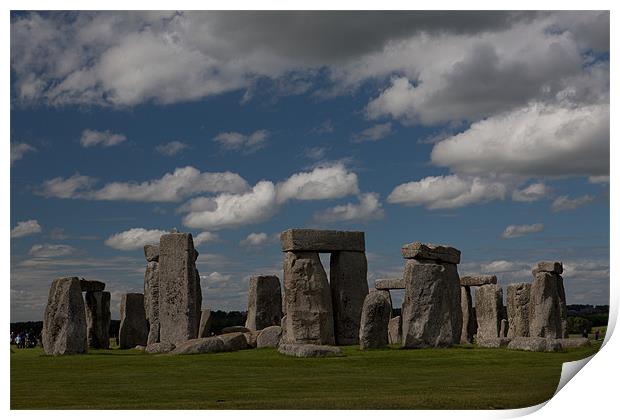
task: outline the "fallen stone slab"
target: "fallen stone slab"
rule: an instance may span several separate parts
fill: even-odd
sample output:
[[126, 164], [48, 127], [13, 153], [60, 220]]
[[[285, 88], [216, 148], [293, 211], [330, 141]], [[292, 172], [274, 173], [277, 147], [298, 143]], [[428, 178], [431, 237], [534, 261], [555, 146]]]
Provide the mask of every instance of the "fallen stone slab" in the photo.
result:
[[145, 245], [144, 248], [144, 253], [145, 259], [149, 262], [158, 261], [159, 259], [159, 245], [153, 245]]
[[477, 275], [473, 276], [464, 276], [460, 278], [460, 286], [482, 286], [488, 284], [497, 284], [497, 277], [494, 275]]
[[256, 347], [259, 348], [277, 348], [280, 342], [282, 335], [282, 328], [278, 326], [272, 326], [264, 329], [260, 332], [257, 338]]
[[145, 351], [147, 353], [168, 353], [172, 351], [176, 347], [172, 344], [168, 343], [151, 343], [146, 346]]
[[278, 348], [278, 352], [290, 356], [303, 358], [310, 357], [322, 357], [343, 356], [342, 351], [339, 347], [324, 345], [302, 344], [281, 344]]
[[221, 329], [221, 334], [236, 333], [244, 333], [252, 331], [250, 329], [243, 326], [228, 326], [230, 327], [225, 327]]
[[401, 249], [403, 258], [408, 259], [418, 259], [438, 261], [454, 264], [460, 264], [460, 256], [461, 252], [457, 249], [452, 247], [432, 244], [427, 244], [419, 242], [412, 243], [403, 245]]
[[246, 349], [248, 348], [248, 343], [244, 333], [240, 332], [234, 332], [217, 336], [217, 338], [221, 340], [224, 346], [224, 351], [236, 351]]
[[539, 271], [553, 273], [558, 274], [562, 274], [563, 272], [563, 266], [562, 262], [544, 261], [540, 262], [538, 262], [537, 267], [532, 271]]
[[555, 341], [559, 342], [563, 349], [574, 348], [587, 347], [591, 347], [591, 342], [588, 338], [582, 337], [576, 338], [568, 338], [558, 339]]
[[476, 339], [476, 344], [478, 347], [491, 348], [503, 348], [507, 347], [511, 340], [510, 338], [500, 337], [495, 338], [486, 338]]
[[105, 283], [100, 281], [94, 280], [88, 280], [81, 278], [80, 281], [81, 292], [96, 292], [103, 291], [105, 288]]
[[548, 339], [540, 337], [513, 337], [507, 347], [509, 350], [518, 350], [542, 352], [553, 352], [562, 350], [562, 346], [558, 339]]
[[350, 251], [365, 252], [365, 243], [364, 232], [352, 231], [318, 230], [312, 229], [290, 229], [281, 233], [280, 237], [282, 252], [297, 251], [332, 252], [339, 251]]
[[191, 339], [176, 346], [169, 354], [191, 354], [214, 353], [227, 351], [223, 342], [219, 337], [209, 337], [203, 338]]
[[400, 278], [388, 278], [384, 279], [380, 279], [376, 280], [374, 288], [377, 290], [386, 290], [405, 289], [405, 284], [404, 279]]

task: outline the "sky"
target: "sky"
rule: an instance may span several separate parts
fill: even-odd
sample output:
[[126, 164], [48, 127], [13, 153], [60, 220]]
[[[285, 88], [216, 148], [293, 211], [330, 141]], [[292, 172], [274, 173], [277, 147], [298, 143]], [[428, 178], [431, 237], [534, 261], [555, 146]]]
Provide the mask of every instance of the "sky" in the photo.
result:
[[[418, 241], [451, 245], [462, 251], [459, 274], [496, 274], [501, 285], [532, 281], [531, 270], [538, 260], [562, 260], [568, 304], [609, 304], [609, 123], [609, 12], [485, 12], [12, 12], [11, 17], [11, 321], [41, 320], [53, 278], [75, 276], [104, 281], [112, 296], [112, 317], [117, 318], [121, 294], [142, 291], [146, 262], [141, 247], [174, 228], [193, 234], [205, 308], [245, 311], [249, 276], [256, 274], [283, 274], [279, 232], [294, 227], [365, 231], [370, 287], [378, 278], [403, 276], [402, 244]], [[321, 257], [329, 272], [328, 254]]]

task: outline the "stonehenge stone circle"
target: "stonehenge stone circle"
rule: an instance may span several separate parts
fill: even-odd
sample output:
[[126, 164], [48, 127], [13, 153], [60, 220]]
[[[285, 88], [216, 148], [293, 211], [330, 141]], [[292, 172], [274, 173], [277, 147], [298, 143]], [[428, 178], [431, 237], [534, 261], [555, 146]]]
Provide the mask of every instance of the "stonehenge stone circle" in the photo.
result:
[[487, 284], [478, 288], [476, 292], [475, 304], [477, 320], [477, 339], [483, 339], [496, 338], [500, 337], [500, 333], [503, 308], [503, 297], [502, 288], [496, 284]]
[[280, 238], [283, 252], [298, 252], [302, 251], [325, 252], [350, 251], [361, 252], [365, 252], [365, 243], [364, 232], [333, 231], [329, 230], [299, 229], [290, 229], [281, 233]]
[[326, 345], [300, 344], [281, 344], [278, 348], [279, 352], [286, 355], [303, 358], [310, 357], [323, 357], [338, 356], [342, 355], [342, 350], [338, 347]]
[[257, 341], [257, 348], [277, 348], [280, 342], [281, 337], [283, 332], [281, 327], [277, 326], [271, 326], [264, 329], [258, 334]]
[[497, 284], [497, 277], [494, 275], [477, 275], [475, 276], [464, 276], [460, 278], [460, 285], [465, 287], [478, 286], [482, 286], [488, 284]]
[[261, 330], [269, 326], [279, 325], [282, 317], [282, 301], [280, 281], [278, 277], [273, 275], [259, 275], [250, 278], [249, 286], [248, 301], [247, 318], [245, 326], [250, 330]]
[[[529, 312], [529, 337], [560, 338], [568, 338], [567, 325], [567, 318], [566, 301], [563, 280], [558, 272], [562, 271], [562, 263], [542, 262], [533, 270], [534, 280], [530, 289]], [[554, 271], [545, 271], [548, 269]]]
[[400, 346], [402, 342], [402, 320], [401, 316], [397, 316], [390, 319], [388, 326], [388, 343], [391, 344]]
[[163, 234], [160, 239], [159, 250], [159, 308], [160, 342], [165, 343], [178, 344], [197, 337], [201, 313], [202, 298], [199, 275], [195, 265], [198, 253], [194, 248], [192, 235], [188, 233], [175, 233]]
[[402, 246], [402, 253], [406, 260], [404, 273], [405, 293], [402, 308], [402, 343], [404, 348], [433, 347], [443, 347], [460, 343], [462, 328], [461, 293], [459, 276], [456, 265], [460, 260], [460, 251], [454, 248], [416, 242]]
[[42, 340], [44, 352], [49, 355], [58, 355], [82, 353], [87, 352], [87, 329], [85, 308], [80, 279], [76, 277], [56, 278], [52, 283], [49, 293], [43, 321]]
[[[149, 324], [148, 344], [159, 342], [160, 327], [159, 314], [159, 271], [158, 254], [157, 259], [148, 261], [145, 273], [144, 282], [144, 301], [146, 318]], [[160, 249], [158, 247], [147, 245], [145, 248], [145, 257], [147, 254], [147, 248], [151, 250], [150, 258], [153, 258], [152, 253], [152, 248]], [[149, 257], [147, 256], [147, 261]]]
[[141, 345], [146, 346], [148, 337], [148, 326], [144, 310], [144, 295], [140, 293], [127, 293], [122, 296], [121, 301], [120, 311], [119, 348], [124, 349], [134, 348], [137, 345]]
[[85, 297], [86, 322], [87, 328], [87, 343], [90, 348], [101, 349], [109, 349], [109, 331], [111, 319], [110, 306], [110, 293], [105, 291], [97, 291], [95, 292], [86, 292]]
[[529, 336], [529, 307], [531, 284], [529, 283], [514, 283], [507, 286], [506, 306], [507, 310], [508, 328], [507, 337], [511, 338], [516, 337], [525, 337]]
[[361, 349], [382, 348], [388, 346], [388, 327], [390, 320], [392, 310], [388, 291], [373, 291], [366, 296], [363, 306], [359, 331], [359, 341]]
[[201, 311], [201, 315], [198, 334], [198, 338], [202, 338], [210, 336], [210, 331], [213, 319], [211, 315], [211, 309], [206, 309]]
[[473, 338], [477, 330], [477, 322], [473, 308], [472, 296], [471, 295], [471, 290], [469, 286], [461, 286], [461, 304], [462, 320], [461, 339], [461, 343], [465, 344], [473, 342]]
[[405, 284], [403, 278], [389, 278], [385, 279], [379, 279], [375, 281], [375, 290], [380, 290], [405, 289]]

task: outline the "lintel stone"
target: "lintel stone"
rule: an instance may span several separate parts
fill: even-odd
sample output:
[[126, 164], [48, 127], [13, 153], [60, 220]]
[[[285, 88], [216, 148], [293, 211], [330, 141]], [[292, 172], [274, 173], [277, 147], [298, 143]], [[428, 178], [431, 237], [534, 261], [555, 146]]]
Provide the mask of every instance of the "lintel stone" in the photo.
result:
[[304, 229], [289, 229], [281, 233], [280, 238], [283, 252], [287, 252], [292, 251], [296, 252], [301, 251], [324, 252], [346, 251], [365, 252], [365, 243], [364, 232], [358, 231], [342, 231], [326, 230]]
[[379, 279], [375, 281], [375, 290], [379, 290], [405, 289], [405, 284], [404, 279], [400, 278], [387, 278], [385, 279]]
[[460, 278], [460, 286], [482, 286], [488, 284], [497, 284], [497, 277], [494, 275], [477, 275], [473, 276], [464, 276]]
[[433, 260], [447, 263], [458, 264], [460, 263], [460, 256], [461, 252], [457, 249], [452, 247], [432, 244], [426, 244], [419, 242], [412, 243], [403, 245], [401, 250], [402, 254], [405, 259], [416, 259]]

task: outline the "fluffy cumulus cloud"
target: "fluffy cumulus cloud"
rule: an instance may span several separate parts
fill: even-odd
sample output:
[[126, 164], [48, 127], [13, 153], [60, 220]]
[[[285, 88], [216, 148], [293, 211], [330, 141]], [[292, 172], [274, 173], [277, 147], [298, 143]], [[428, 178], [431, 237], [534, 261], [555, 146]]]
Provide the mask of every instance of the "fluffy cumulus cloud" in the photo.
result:
[[47, 197], [62, 198], [66, 199], [71, 198], [86, 198], [88, 195], [88, 189], [96, 183], [96, 179], [94, 178], [77, 173], [67, 178], [57, 177], [44, 181], [37, 191], [38, 194]]
[[99, 131], [87, 129], [82, 132], [80, 140], [81, 145], [86, 148], [95, 146], [108, 147], [120, 144], [126, 140], [126, 136], [122, 134], [115, 134], [110, 131], [111, 130]]
[[33, 152], [37, 149], [26, 143], [11, 143], [10, 150], [10, 160], [11, 164], [17, 161], [22, 159], [26, 153]]
[[549, 188], [543, 183], [533, 183], [524, 188], [520, 189], [515, 189], [512, 194], [512, 200], [520, 202], [533, 202], [545, 197], [549, 194]]
[[558, 212], [570, 210], [573, 210], [584, 205], [591, 203], [595, 198], [594, 196], [586, 194], [578, 197], [572, 198], [566, 195], [563, 195], [556, 198], [551, 205], [551, 210], [554, 212]]
[[259, 233], [251, 233], [245, 238], [240, 241], [240, 246], [250, 247], [254, 247], [258, 246], [263, 245], [269, 242], [270, 238], [266, 233], [263, 232]]
[[544, 226], [541, 222], [536, 224], [526, 225], [510, 225], [506, 227], [501, 236], [501, 237], [505, 239], [509, 239], [524, 236], [529, 234], [534, 233], [540, 232], [544, 230]]
[[384, 211], [381, 203], [379, 199], [379, 195], [375, 193], [365, 193], [359, 195], [359, 204], [349, 203], [332, 207], [320, 212], [314, 213], [314, 220], [321, 223], [346, 222], [365, 222], [380, 219], [384, 217]]
[[124, 251], [137, 250], [148, 244], [154, 244], [159, 243], [160, 236], [169, 232], [155, 229], [150, 230], [142, 228], [133, 228], [128, 230], [115, 234], [105, 240], [106, 245], [112, 248]]
[[176, 140], [170, 142], [157, 145], [155, 151], [165, 156], [172, 156], [176, 155], [189, 147], [186, 143], [181, 142]]
[[339, 163], [332, 165], [320, 166], [309, 172], [303, 172], [294, 174], [285, 181], [277, 184], [277, 198], [280, 203], [293, 199], [298, 200], [314, 200], [338, 198], [359, 192], [357, 175], [353, 172], [348, 171], [343, 164]]
[[33, 219], [29, 220], [23, 221], [18, 222], [16, 226], [11, 230], [10, 235], [11, 238], [17, 238], [36, 234], [42, 231], [41, 227], [37, 220]]
[[78, 251], [75, 248], [68, 245], [58, 244], [36, 244], [31, 247], [28, 253], [28, 255], [34, 258], [51, 258], [67, 256], [74, 254]]
[[206, 231], [204, 231], [193, 237], [193, 242], [195, 246], [198, 246], [204, 243], [209, 242], [214, 242], [219, 240], [219, 235], [215, 233]]
[[259, 130], [247, 135], [237, 132], [224, 132], [217, 135], [213, 140], [218, 143], [223, 150], [240, 150], [246, 154], [252, 153], [265, 146], [267, 140], [270, 135], [268, 131], [263, 129], [264, 130]]
[[378, 124], [363, 130], [359, 133], [354, 136], [353, 139], [355, 142], [376, 141], [383, 139], [393, 134], [393, 130], [391, 121], [386, 123]]

